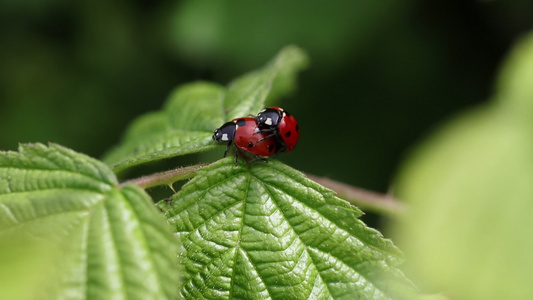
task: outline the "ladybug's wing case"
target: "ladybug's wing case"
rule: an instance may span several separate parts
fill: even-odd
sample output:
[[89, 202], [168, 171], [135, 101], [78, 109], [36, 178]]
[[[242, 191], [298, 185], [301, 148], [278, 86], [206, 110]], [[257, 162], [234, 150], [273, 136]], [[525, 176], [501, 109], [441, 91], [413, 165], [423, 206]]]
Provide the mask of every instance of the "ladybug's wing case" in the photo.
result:
[[286, 148], [286, 152], [291, 151], [296, 145], [299, 139], [300, 132], [299, 131], [299, 126], [296, 120], [292, 115], [288, 114], [282, 118], [278, 126], [279, 136], [285, 144]]
[[270, 156], [276, 153], [277, 144], [275, 139], [271, 137], [264, 139], [268, 134], [261, 132], [257, 125], [255, 118], [241, 118], [246, 122], [243, 124], [239, 121], [235, 134], [234, 139], [234, 143], [237, 148], [244, 151], [260, 156]]

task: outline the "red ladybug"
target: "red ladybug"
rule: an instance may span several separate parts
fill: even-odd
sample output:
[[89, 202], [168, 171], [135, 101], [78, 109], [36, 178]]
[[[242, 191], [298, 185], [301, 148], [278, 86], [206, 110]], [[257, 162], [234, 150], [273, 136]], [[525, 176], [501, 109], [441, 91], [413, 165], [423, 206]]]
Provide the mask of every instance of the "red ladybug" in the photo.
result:
[[256, 117], [256, 121], [260, 129], [261, 133], [270, 133], [264, 138], [276, 137], [278, 144], [277, 152], [290, 152], [296, 145], [300, 135], [298, 122], [292, 114], [279, 107], [272, 106], [260, 111]]
[[[226, 155], [232, 144], [233, 144], [240, 150], [251, 153], [259, 157], [264, 158], [275, 154], [278, 146], [275, 139], [267, 133], [261, 132], [256, 122], [256, 119], [252, 117], [246, 117], [244, 118], [238, 118], [224, 124], [214, 132], [213, 139], [219, 143], [228, 143], [224, 156]], [[238, 164], [238, 151], [236, 151], [235, 163]]]

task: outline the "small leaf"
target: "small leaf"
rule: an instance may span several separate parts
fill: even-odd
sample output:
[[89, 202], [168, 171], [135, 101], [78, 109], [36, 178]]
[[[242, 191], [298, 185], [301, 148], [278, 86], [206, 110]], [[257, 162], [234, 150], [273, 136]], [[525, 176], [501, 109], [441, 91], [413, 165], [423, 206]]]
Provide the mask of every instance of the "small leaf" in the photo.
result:
[[[166, 225], [149, 197], [143, 190], [131, 185], [118, 189], [115, 175], [106, 165], [86, 156], [54, 144], [47, 147], [41, 144], [20, 145], [19, 152], [0, 152], [0, 238], [4, 241], [16, 238], [35, 240], [58, 248], [55, 263], [57, 270], [49, 270], [47, 280], [48, 287], [38, 298], [99, 299], [124, 298], [135, 299], [176, 298], [174, 287], [177, 281], [174, 240]], [[21, 261], [27, 258], [20, 256]]]
[[357, 299], [389, 299], [411, 290], [410, 284], [396, 267], [401, 261], [401, 253], [389, 240], [383, 239], [380, 233], [367, 227], [358, 219], [362, 213], [344, 201], [335, 197], [334, 193], [308, 179], [302, 174], [276, 161], [260, 162], [236, 166], [229, 157], [197, 171], [197, 175], [169, 203], [162, 201], [158, 203], [181, 240], [185, 250], [181, 258], [186, 271], [185, 280], [181, 293], [187, 299], [207, 298], [228, 299], [235, 298], [258, 299], [306, 299], [310, 298]]
[[123, 143], [106, 155], [105, 161], [117, 171], [146, 162], [176, 156], [197, 152], [216, 147], [211, 138], [214, 129], [220, 126], [223, 122], [223, 102], [226, 88], [210, 83], [201, 82], [185, 85], [176, 89], [171, 95], [167, 103], [162, 111], [148, 114], [137, 119], [130, 127], [125, 136]]
[[238, 117], [244, 117], [250, 114], [255, 114], [265, 106], [265, 101], [267, 97], [272, 101], [290, 92], [295, 86], [295, 74], [307, 65], [307, 58], [301, 49], [294, 46], [290, 46], [285, 48], [265, 67], [236, 79], [226, 88], [215, 84], [202, 82], [185, 85], [176, 89], [171, 95], [163, 110], [147, 114], [134, 121], [126, 133], [122, 143], [106, 155], [105, 162], [112, 166], [116, 172], [142, 163], [166, 158], [209, 150], [217, 146], [211, 139], [213, 131], [225, 122]]
[[[226, 120], [231, 120], [235, 118], [247, 116], [249, 114], [255, 114], [265, 106], [265, 101], [268, 95], [270, 100], [274, 100], [291, 91], [294, 87], [296, 74], [307, 66], [308, 60], [306, 55], [300, 48], [293, 46], [288, 46], [283, 49], [267, 66], [260, 70], [243, 76], [230, 83], [227, 96], [224, 107], [227, 113]], [[273, 91], [275, 93], [269, 94]]]

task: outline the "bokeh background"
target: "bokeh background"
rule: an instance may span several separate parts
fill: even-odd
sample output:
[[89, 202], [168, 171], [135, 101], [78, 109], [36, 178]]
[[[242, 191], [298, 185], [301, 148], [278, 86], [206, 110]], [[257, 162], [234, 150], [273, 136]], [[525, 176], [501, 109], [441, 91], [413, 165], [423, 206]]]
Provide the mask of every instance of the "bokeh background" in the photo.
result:
[[[519, 39], [533, 28], [533, 1], [410, 0], [404, 1], [132, 1], [0, 1], [0, 150], [15, 150], [19, 142], [55, 142], [98, 158], [119, 141], [129, 122], [146, 112], [159, 109], [172, 89], [178, 85], [198, 80], [209, 80], [224, 84], [244, 73], [262, 66], [284, 46], [294, 43], [306, 50], [311, 58], [311, 66], [298, 77], [299, 89], [283, 102], [283, 107], [298, 117], [302, 133], [298, 148], [279, 158], [297, 169], [384, 193], [399, 184], [401, 197], [409, 203], [410, 214], [394, 225], [384, 226], [374, 214], [365, 215], [365, 221], [393, 236], [409, 258], [407, 272], [425, 291], [455, 295], [455, 299], [528, 299], [532, 298], [533, 240], [532, 229], [533, 191], [533, 113], [533, 37], [518, 53], [501, 75], [504, 60]], [[177, 165], [218, 158], [220, 152], [160, 162], [154, 169], [170, 169]]]
[[225, 84], [238, 75], [261, 66], [287, 44], [296, 44], [309, 52], [312, 66], [300, 76], [298, 91], [284, 101], [285, 108], [297, 115], [303, 132], [299, 146], [295, 151], [279, 158], [300, 170], [329, 177], [377, 191], [387, 192], [399, 162], [412, 145], [430, 132], [436, 125], [462, 109], [487, 100], [491, 92], [496, 72], [503, 58], [515, 40], [533, 25], [531, 1], [337, 1], [333, 4], [325, 1], [117, 1], [0, 1], [0, 149], [16, 149], [18, 142], [54, 142], [97, 157], [118, 142], [127, 124], [137, 116], [160, 108], [169, 92], [177, 85], [197, 80], [210, 80]]

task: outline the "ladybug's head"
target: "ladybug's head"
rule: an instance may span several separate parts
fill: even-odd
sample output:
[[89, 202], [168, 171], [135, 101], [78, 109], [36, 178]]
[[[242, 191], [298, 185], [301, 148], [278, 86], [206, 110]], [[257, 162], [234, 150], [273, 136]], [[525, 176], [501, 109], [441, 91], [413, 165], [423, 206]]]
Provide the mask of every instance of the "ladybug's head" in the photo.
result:
[[214, 132], [213, 137], [212, 135], [213, 140], [218, 141], [216, 142], [221, 142], [223, 137], [223, 135], [220, 129], [216, 129]]
[[228, 122], [224, 124], [219, 128], [215, 130], [213, 135], [212, 138], [219, 143], [225, 143], [230, 142], [232, 141], [235, 134], [236, 128], [236, 123], [234, 122]]
[[281, 119], [282, 115], [282, 111], [279, 111], [281, 110], [274, 108], [271, 107], [264, 109], [257, 114], [256, 120], [257, 124], [261, 127], [267, 126], [270, 127], [274, 127], [278, 125]]

